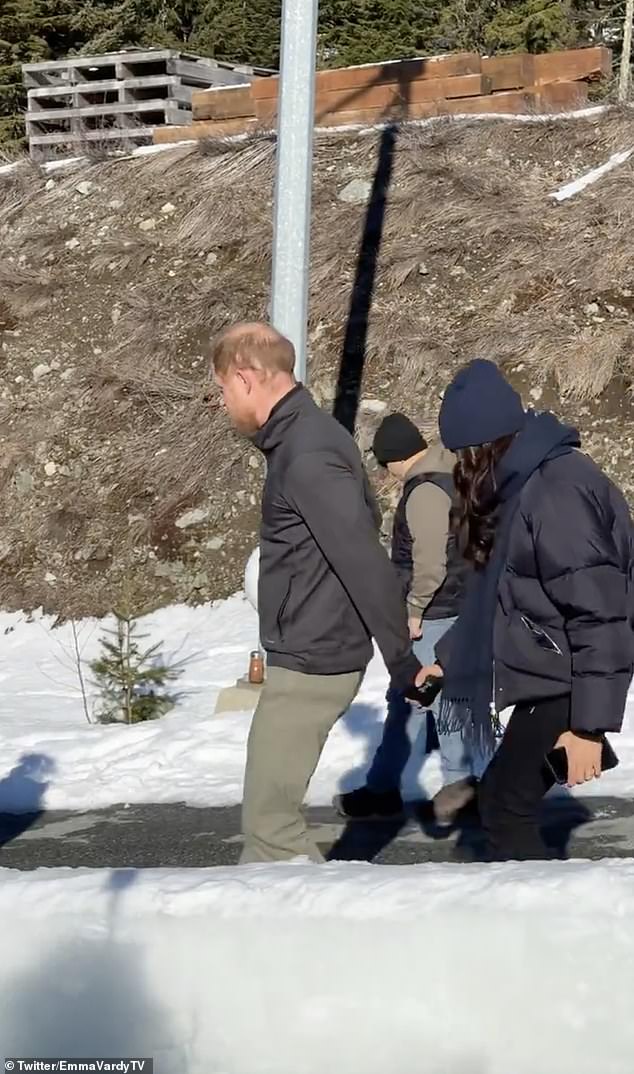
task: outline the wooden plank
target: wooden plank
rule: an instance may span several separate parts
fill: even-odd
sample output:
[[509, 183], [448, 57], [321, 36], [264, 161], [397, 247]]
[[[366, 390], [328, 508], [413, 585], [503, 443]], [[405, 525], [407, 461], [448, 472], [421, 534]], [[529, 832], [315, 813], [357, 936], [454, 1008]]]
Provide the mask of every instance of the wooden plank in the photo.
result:
[[333, 128], [351, 126], [372, 126], [389, 123], [399, 124], [403, 122], [444, 114], [446, 102], [442, 99], [436, 99], [431, 101], [411, 103], [406, 114], [396, 111], [391, 113], [389, 109], [381, 108], [370, 108], [348, 109], [325, 115], [320, 118], [317, 125], [321, 128], [328, 127]]
[[153, 135], [153, 144], [169, 144], [184, 141], [195, 141], [199, 138], [205, 136], [204, 133], [196, 134], [198, 126], [206, 126], [206, 124], [193, 124], [190, 126], [180, 126], [161, 127], [155, 128]]
[[59, 109], [52, 109], [26, 112], [26, 118], [37, 123], [75, 119], [84, 119], [90, 117], [106, 116], [124, 114], [135, 114], [147, 112], [164, 112], [168, 101], [167, 97], [152, 100], [79, 106]]
[[541, 110], [545, 112], [565, 112], [584, 107], [588, 102], [588, 86], [585, 81], [563, 82], [564, 81], [538, 86]]
[[221, 90], [213, 89], [193, 92], [192, 103], [193, 115], [196, 120], [217, 119], [224, 119], [255, 116], [255, 105], [251, 93], [251, 85], [239, 86]]
[[90, 141], [135, 141], [142, 140], [151, 141], [155, 128], [151, 126], [146, 127], [114, 128], [93, 131], [84, 130], [79, 133], [67, 132], [61, 132], [45, 134], [35, 134], [29, 137], [30, 145], [68, 145]]
[[141, 63], [158, 62], [179, 54], [173, 50], [167, 49], [156, 49], [158, 50], [106, 53], [93, 56], [80, 56], [54, 61], [46, 61], [23, 65], [22, 71], [27, 74], [57, 72], [71, 68], [114, 66], [118, 63], [133, 65]]
[[588, 87], [583, 83], [570, 82], [528, 87], [518, 90], [496, 93], [488, 97], [476, 98], [447, 102], [446, 111], [450, 114], [539, 114], [571, 111], [584, 105], [587, 101]]
[[76, 83], [57, 87], [40, 87], [28, 90], [27, 96], [29, 103], [33, 100], [61, 97], [72, 95], [89, 96], [94, 93], [115, 92], [121, 89], [131, 90], [165, 86], [179, 85], [178, 77], [172, 75], [162, 74], [160, 75], [144, 76], [120, 80], [114, 79]]
[[534, 56], [527, 53], [517, 53], [503, 56], [482, 57], [482, 72], [491, 79], [492, 92], [521, 88], [534, 84]]
[[169, 88], [169, 99], [187, 104], [191, 111], [193, 93], [195, 92], [192, 87], [183, 85], [178, 79], [175, 79], [175, 83]]
[[358, 109], [341, 111], [326, 117], [319, 125], [334, 128], [350, 125], [376, 125], [389, 122], [391, 118], [396, 122], [414, 120], [436, 115], [501, 114], [507, 115], [567, 112], [583, 106], [587, 99], [587, 86], [583, 83], [571, 82], [529, 87], [520, 90], [508, 91], [477, 97], [454, 99], [438, 99], [434, 101], [414, 103], [410, 107], [406, 117], [396, 115], [391, 117], [381, 109]]
[[[213, 58], [197, 56], [193, 54], [178, 53], [171, 62], [176, 66], [182, 64], [185, 71], [185, 64], [203, 65], [214, 69], [218, 74], [218, 85], [225, 85], [240, 84], [251, 81], [258, 77], [265, 77], [279, 73], [263, 67], [257, 67], [247, 64], [234, 64], [227, 61], [219, 61]], [[229, 76], [241, 76], [239, 82], [230, 81], [226, 83], [222, 81], [223, 74]]]
[[125, 63], [132, 67], [139, 63], [157, 63], [167, 60], [169, 56], [177, 55], [169, 48], [157, 48], [156, 52], [132, 53], [105, 53], [100, 56], [74, 56], [70, 59], [64, 60], [50, 60], [40, 63], [25, 63], [23, 69], [24, 82], [26, 86], [39, 86], [46, 85], [48, 75], [59, 76], [63, 71], [78, 70], [85, 68], [116, 67], [118, 63]]
[[235, 120], [217, 121], [207, 121], [195, 122], [188, 126], [158, 127], [154, 129], [154, 144], [167, 144], [180, 141], [194, 141], [204, 138], [214, 137], [223, 138], [251, 132], [257, 130], [260, 126], [256, 120], [245, 118], [233, 119]]
[[539, 84], [564, 81], [595, 80], [610, 76], [612, 71], [612, 50], [603, 46], [534, 55], [534, 83]]
[[[316, 76], [316, 93], [359, 89], [361, 87], [381, 85], [391, 83], [405, 84], [410, 82], [433, 79], [456, 77], [481, 73], [481, 57], [475, 53], [457, 53], [457, 54], [435, 57], [425, 57], [323, 71], [318, 72]], [[254, 99], [269, 99], [277, 97], [279, 78], [255, 79], [253, 86]]]
[[339, 90], [354, 89], [365, 84], [378, 85], [391, 82], [404, 83], [416, 81], [458, 77], [481, 73], [481, 57], [476, 53], [465, 52], [434, 57], [422, 57], [388, 63], [322, 71], [316, 74], [316, 91], [330, 92]]
[[168, 144], [183, 141], [194, 141], [199, 137], [204, 137], [195, 133], [198, 126], [203, 126], [203, 124], [193, 124], [190, 126], [181, 126], [158, 127], [154, 129], [153, 140], [153, 144]]
[[492, 114], [512, 115], [517, 114], [527, 114], [539, 111], [539, 105], [536, 90], [518, 89], [519, 90], [504, 91], [487, 96], [452, 101], [447, 103], [445, 113], [451, 115]]
[[243, 85], [249, 83], [249, 75], [215, 65], [211, 63], [187, 61], [176, 56], [169, 59], [166, 64], [167, 73], [176, 75], [188, 84], [206, 87], [217, 85], [232, 85], [236, 84]]
[[442, 98], [456, 98], [482, 95], [491, 92], [490, 80], [481, 74], [425, 80], [403, 84], [395, 83], [365, 88], [352, 94], [345, 91], [321, 92], [317, 95], [317, 111], [335, 112], [351, 106], [355, 108], [392, 107], [407, 107], [407, 105]]
[[[321, 123], [328, 115], [335, 115], [341, 111], [355, 111], [378, 108], [407, 117], [411, 105], [439, 99], [448, 99], [482, 95], [490, 92], [490, 80], [483, 75], [478, 74], [458, 77], [413, 82], [406, 86], [395, 83], [370, 87], [351, 92], [341, 91], [318, 94], [316, 100], [316, 123]], [[270, 100], [256, 100], [256, 117], [268, 122], [276, 113], [278, 102]]]
[[167, 101], [165, 111], [165, 122], [167, 125], [178, 126], [185, 124], [191, 124], [192, 120], [192, 113], [190, 109], [183, 107], [179, 107], [178, 102], [174, 101]]
[[62, 87], [68, 84], [67, 79], [62, 77], [62, 74], [38, 72], [29, 73], [25, 73], [23, 68], [22, 82], [26, 89], [41, 87], [57, 86]]

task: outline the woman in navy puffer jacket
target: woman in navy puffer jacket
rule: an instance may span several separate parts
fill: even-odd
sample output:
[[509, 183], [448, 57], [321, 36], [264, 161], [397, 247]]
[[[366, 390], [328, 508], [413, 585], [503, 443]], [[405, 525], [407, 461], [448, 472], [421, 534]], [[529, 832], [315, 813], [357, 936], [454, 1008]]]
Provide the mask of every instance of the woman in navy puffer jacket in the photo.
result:
[[456, 484], [460, 498], [465, 556], [475, 565], [463, 610], [453, 630], [437, 645], [436, 654], [444, 675], [441, 723], [490, 740], [500, 712], [515, 706], [500, 745], [481, 783], [480, 809], [492, 856], [498, 859], [542, 858], [546, 852], [538, 829], [541, 800], [554, 781], [544, 758], [556, 745], [567, 751], [569, 785], [600, 777], [603, 733], [620, 731], [634, 666], [634, 528], [627, 504], [618, 489], [579, 448], [579, 434], [548, 413], [525, 412], [519, 396], [491, 362], [476, 360], [459, 373], [446, 391], [440, 415], [440, 433], [445, 447], [457, 453]]

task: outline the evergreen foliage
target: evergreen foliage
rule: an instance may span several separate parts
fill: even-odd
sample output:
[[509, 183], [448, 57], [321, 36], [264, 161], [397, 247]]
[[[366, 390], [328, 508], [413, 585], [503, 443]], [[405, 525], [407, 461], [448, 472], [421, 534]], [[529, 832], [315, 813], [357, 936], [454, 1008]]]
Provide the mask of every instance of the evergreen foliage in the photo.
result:
[[[22, 111], [26, 105], [20, 70], [23, 63], [62, 58], [73, 53], [99, 53], [127, 47], [161, 46], [178, 48], [229, 61], [278, 68], [281, 0], [0, 0], [0, 145], [23, 139]], [[318, 63], [326, 68], [469, 48], [480, 52], [543, 51], [590, 42], [607, 18], [612, 26], [622, 15], [624, 0], [437, 0], [320, 0]]]
[[101, 655], [90, 664], [99, 695], [96, 711], [97, 720], [102, 723], [124, 722], [130, 724], [155, 719], [163, 715], [173, 707], [176, 698], [169, 691], [169, 685], [177, 680], [183, 672], [182, 664], [166, 662], [160, 655], [160, 644], [142, 647], [147, 635], [138, 634], [138, 621], [134, 615], [115, 611], [116, 628], [106, 631], [101, 641]]

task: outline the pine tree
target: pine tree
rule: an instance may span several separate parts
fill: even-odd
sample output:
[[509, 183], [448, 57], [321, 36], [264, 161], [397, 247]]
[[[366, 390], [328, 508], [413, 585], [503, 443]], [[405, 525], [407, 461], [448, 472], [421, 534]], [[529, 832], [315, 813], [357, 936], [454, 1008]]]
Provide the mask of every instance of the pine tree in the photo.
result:
[[37, 35], [37, 24], [34, 17], [35, 0], [5, 0], [0, 12], [0, 143], [18, 143], [23, 134], [23, 125], [19, 113], [24, 103], [24, 95], [22, 85], [21, 63], [34, 59], [43, 59], [47, 57], [47, 43]]
[[2, 0], [0, 11], [0, 142], [23, 141], [24, 127], [20, 114], [26, 106], [26, 95], [22, 82], [22, 64], [60, 58], [77, 51], [85, 44], [88, 32], [99, 16], [101, 22], [112, 19], [116, 14], [117, 6], [110, 0], [86, 0], [79, 8], [76, 0]]
[[[164, 46], [185, 49], [222, 60], [275, 68], [279, 66], [281, 0], [0, 0], [0, 143], [23, 138], [22, 112], [26, 103], [21, 74], [22, 63], [61, 58], [74, 53], [100, 53], [128, 47]], [[491, 52], [520, 50], [541, 51], [583, 43], [607, 16], [621, 15], [624, 0], [534, 0], [320, 0], [318, 64], [329, 67], [380, 61], [460, 49]]]
[[85, 9], [82, 19], [82, 31], [85, 40], [80, 51], [87, 53], [99, 53], [131, 47], [150, 47], [191, 48], [189, 41], [195, 19], [203, 6], [204, 0], [119, 0], [115, 3], [93, 0]]
[[320, 7], [319, 43], [320, 59], [324, 66], [341, 66], [413, 56], [426, 49], [438, 21], [438, 5], [428, 0], [322, 0]]
[[194, 21], [190, 45], [198, 52], [221, 60], [277, 69], [279, 65], [281, 18], [281, 0], [206, 0]]
[[493, 51], [505, 50], [509, 51], [524, 50], [531, 52], [543, 52], [573, 46], [578, 43], [578, 29], [573, 18], [574, 5], [571, 0], [522, 0], [522, 2], [503, 5], [486, 27], [485, 36], [487, 47]]
[[166, 663], [159, 655], [160, 643], [142, 649], [141, 644], [147, 636], [138, 633], [138, 619], [130, 613], [115, 612], [116, 624], [114, 630], [107, 630], [100, 642], [102, 653], [90, 666], [100, 695], [96, 713], [97, 719], [103, 723], [123, 722], [129, 724], [155, 719], [163, 715], [173, 707], [176, 699], [167, 687], [179, 678], [183, 669], [182, 663]]

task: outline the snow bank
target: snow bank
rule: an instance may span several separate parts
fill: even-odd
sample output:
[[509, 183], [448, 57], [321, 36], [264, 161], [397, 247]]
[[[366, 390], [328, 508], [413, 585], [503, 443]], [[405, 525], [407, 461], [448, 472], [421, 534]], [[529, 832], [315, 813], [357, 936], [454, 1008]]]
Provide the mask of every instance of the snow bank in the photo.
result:
[[100, 871], [40, 870], [32, 875], [0, 870], [0, 917], [5, 922], [0, 969], [0, 1037], [5, 1055], [154, 1056], [159, 1074], [443, 1074], [631, 1074], [634, 1051], [634, 862], [484, 866], [434, 865], [403, 867], [279, 865], [196, 871]]
[[[117, 804], [185, 802], [199, 806], [231, 805], [241, 802], [247, 738], [251, 713], [213, 716], [217, 693], [246, 672], [250, 650], [258, 643], [256, 614], [242, 596], [208, 607], [171, 607], [150, 615], [140, 627], [168, 653], [186, 661], [181, 698], [175, 710], [159, 721], [133, 727], [89, 725], [85, 717], [73, 657], [73, 644], [70, 624], [53, 631], [51, 621], [39, 615], [31, 623], [22, 615], [0, 614], [1, 655], [0, 674], [0, 811], [27, 812], [41, 808], [85, 810]], [[309, 788], [308, 803], [315, 805], [329, 804], [335, 792], [360, 785], [381, 737], [388, 675], [378, 655], [371, 664], [357, 700], [329, 737], [322, 759]], [[622, 764], [613, 773], [582, 788], [582, 793], [634, 797], [634, 706], [631, 701], [625, 733], [613, 740]], [[420, 724], [403, 783], [407, 798], [433, 795], [441, 783], [438, 755], [425, 756], [426, 735]], [[86, 662], [96, 654], [102, 624], [89, 620], [79, 625], [79, 637]]]
[[[250, 652], [257, 643], [257, 617], [247, 601], [239, 596], [211, 607], [168, 607], [146, 618], [139, 627], [153, 641], [162, 642], [163, 651], [186, 661], [181, 700], [175, 710], [159, 721], [131, 727], [87, 725], [73, 659], [73, 644], [70, 624], [55, 630], [44, 616], [28, 623], [22, 615], [0, 614], [0, 634], [4, 633], [0, 669], [0, 810], [23, 812], [40, 808], [85, 810], [120, 803], [162, 803], [183, 801], [196, 806], [220, 806], [241, 802], [247, 737], [252, 713], [213, 716], [217, 693], [246, 672]], [[381, 736], [387, 678], [381, 659], [375, 658], [356, 703], [331, 736], [308, 794], [310, 804], [329, 804], [334, 792], [356, 786], [362, 778]], [[425, 739], [421, 734], [408, 769], [407, 784], [412, 797], [434, 792], [440, 785], [439, 765], [435, 755], [424, 763]], [[85, 661], [96, 655], [102, 624], [88, 620], [78, 626]]]

